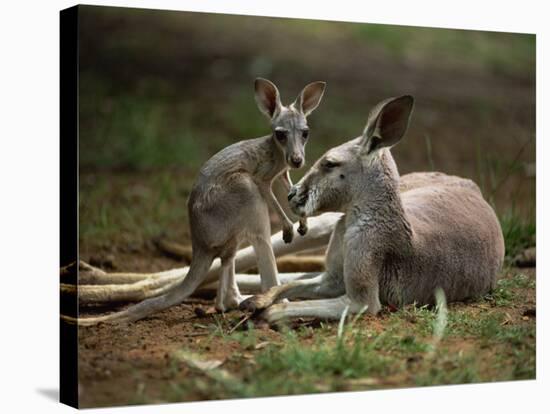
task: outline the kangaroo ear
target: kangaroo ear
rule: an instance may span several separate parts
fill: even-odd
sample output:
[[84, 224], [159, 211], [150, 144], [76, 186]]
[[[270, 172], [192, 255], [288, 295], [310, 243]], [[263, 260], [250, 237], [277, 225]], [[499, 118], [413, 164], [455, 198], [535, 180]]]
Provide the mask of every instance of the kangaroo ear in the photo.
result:
[[255, 83], [255, 97], [259, 110], [271, 119], [275, 117], [281, 110], [282, 106], [278, 89], [273, 83], [266, 79], [260, 78], [256, 78]]
[[408, 126], [414, 103], [414, 98], [408, 94], [400, 97], [390, 98], [385, 100], [376, 105], [370, 113], [368, 119], [367, 124], [364, 130], [362, 142], [363, 148], [362, 154], [368, 154], [378, 149], [386, 147], [390, 147], [398, 143], [404, 135]]
[[317, 81], [306, 85], [300, 94], [296, 99], [294, 103], [295, 107], [306, 116], [310, 114], [316, 109], [320, 102], [323, 96], [326, 87], [326, 83], [321, 81]]

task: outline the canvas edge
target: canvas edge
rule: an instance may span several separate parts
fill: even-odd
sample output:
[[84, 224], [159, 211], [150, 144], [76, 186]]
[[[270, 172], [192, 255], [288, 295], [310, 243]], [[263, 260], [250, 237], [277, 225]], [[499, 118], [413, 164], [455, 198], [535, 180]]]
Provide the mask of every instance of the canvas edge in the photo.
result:
[[[59, 30], [60, 38], [60, 111], [60, 267], [78, 261], [78, 255], [78, 14], [79, 6], [75, 6], [60, 11], [60, 26]], [[78, 330], [76, 325], [67, 324], [60, 319], [60, 402], [75, 408], [79, 406], [78, 395]], [[77, 316], [78, 308], [77, 295], [70, 297], [60, 296], [60, 312], [66, 315]]]

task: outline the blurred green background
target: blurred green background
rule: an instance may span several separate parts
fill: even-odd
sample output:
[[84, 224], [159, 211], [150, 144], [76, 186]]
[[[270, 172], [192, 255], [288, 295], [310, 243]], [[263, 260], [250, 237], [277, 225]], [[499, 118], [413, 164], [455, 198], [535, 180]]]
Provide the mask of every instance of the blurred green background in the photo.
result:
[[[268, 134], [268, 123], [255, 105], [252, 80], [259, 76], [271, 79], [280, 89], [284, 103], [290, 103], [306, 83], [321, 79], [328, 83], [324, 101], [310, 117], [311, 136], [306, 153], [309, 165], [329, 148], [361, 133], [371, 106], [383, 98], [411, 93], [417, 100], [408, 136], [393, 150], [400, 172], [437, 170], [474, 179], [497, 209], [507, 235], [509, 254], [535, 241], [535, 35], [287, 19], [85, 6], [80, 6], [80, 93], [80, 249], [84, 256], [106, 251], [121, 255], [154, 250], [148, 241], [160, 233], [184, 243], [187, 239], [186, 198], [199, 167], [218, 150], [239, 140]], [[292, 173], [296, 181], [308, 168]]]

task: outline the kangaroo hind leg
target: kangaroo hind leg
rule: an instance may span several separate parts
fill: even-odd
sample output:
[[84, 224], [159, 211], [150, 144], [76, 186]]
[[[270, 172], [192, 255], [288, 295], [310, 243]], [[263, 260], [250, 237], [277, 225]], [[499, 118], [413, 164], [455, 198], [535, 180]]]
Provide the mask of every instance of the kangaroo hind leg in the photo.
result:
[[222, 259], [222, 271], [218, 285], [217, 294], [215, 302], [215, 306], [218, 311], [223, 312], [233, 309], [237, 309], [243, 300], [243, 298], [238, 287], [235, 275], [235, 258], [234, 255], [230, 257]]
[[304, 317], [311, 317], [329, 320], [339, 320], [346, 309], [349, 314], [359, 313], [366, 309], [366, 307], [350, 299], [346, 294], [337, 298], [329, 299], [310, 300], [275, 304], [267, 308], [260, 316], [263, 319], [270, 323], [276, 323], [283, 320]]
[[261, 290], [264, 292], [272, 287], [280, 285], [276, 263], [276, 261], [269, 238], [259, 237], [254, 237], [251, 241], [256, 255], [258, 268], [261, 278]]

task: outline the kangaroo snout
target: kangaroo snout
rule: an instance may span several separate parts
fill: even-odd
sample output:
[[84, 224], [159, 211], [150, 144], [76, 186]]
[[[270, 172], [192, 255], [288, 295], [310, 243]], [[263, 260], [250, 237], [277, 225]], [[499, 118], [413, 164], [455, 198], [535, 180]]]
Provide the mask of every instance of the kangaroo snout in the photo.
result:
[[289, 204], [293, 212], [300, 215], [304, 215], [302, 210], [306, 203], [308, 198], [308, 191], [301, 191], [304, 189], [297, 187], [299, 186], [295, 185], [291, 187], [291, 188], [288, 194], [288, 198]]
[[299, 168], [303, 165], [304, 161], [303, 157], [302, 156], [297, 154], [294, 154], [290, 156], [289, 162], [290, 166], [295, 168]]

